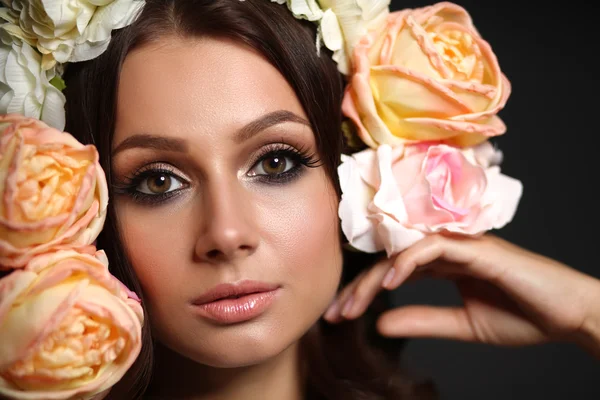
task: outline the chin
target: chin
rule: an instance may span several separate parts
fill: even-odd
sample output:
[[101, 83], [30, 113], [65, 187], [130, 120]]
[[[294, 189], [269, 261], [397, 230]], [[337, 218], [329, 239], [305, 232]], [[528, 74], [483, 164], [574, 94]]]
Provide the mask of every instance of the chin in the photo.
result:
[[232, 332], [223, 332], [201, 342], [193, 349], [187, 349], [181, 353], [186, 354], [196, 362], [208, 366], [218, 368], [239, 368], [263, 363], [276, 357], [297, 343], [300, 335], [288, 335], [258, 328], [238, 329], [227, 327]]
[[218, 368], [233, 368], [244, 367], [259, 364], [274, 358], [296, 344], [310, 326], [310, 321], [286, 320], [285, 324], [277, 318], [260, 318], [262, 319], [231, 325], [216, 325], [196, 320], [193, 324], [175, 325], [170, 325], [167, 329], [156, 332], [158, 341], [176, 354], [201, 365]]

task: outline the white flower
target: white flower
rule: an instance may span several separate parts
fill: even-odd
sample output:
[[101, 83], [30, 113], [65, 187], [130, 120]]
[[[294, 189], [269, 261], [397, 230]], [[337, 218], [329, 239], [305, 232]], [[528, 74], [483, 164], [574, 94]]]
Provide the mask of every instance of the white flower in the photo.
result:
[[321, 40], [326, 47], [333, 52], [333, 59], [337, 62], [338, 70], [344, 74], [350, 74], [351, 68], [349, 56], [360, 39], [367, 34], [370, 30], [375, 29], [384, 22], [389, 12], [390, 0], [270, 0], [282, 4], [286, 4], [296, 18], [309, 20], [319, 24], [318, 31], [317, 48], [321, 47]]
[[2, 0], [11, 9], [0, 11], [0, 17], [11, 23], [5, 29], [37, 49], [43, 56], [43, 69], [51, 68], [57, 63], [84, 61], [98, 57], [107, 47], [110, 41], [112, 30], [122, 28], [128, 25], [134, 20], [144, 3], [143, 0]]
[[292, 12], [296, 18], [301, 19], [305, 19], [309, 21], [320, 21], [323, 16], [323, 11], [316, 0], [271, 0], [280, 4], [286, 4], [287, 2], [288, 7]]
[[335, 14], [339, 28], [343, 37], [343, 45], [338, 50], [334, 52], [333, 58], [338, 64], [338, 69], [345, 74], [349, 74], [351, 69], [350, 60], [349, 58], [356, 44], [371, 30], [375, 30], [384, 23], [389, 13], [390, 0], [320, 0], [321, 8], [330, 10]]
[[49, 125], [62, 131], [65, 124], [65, 98], [62, 92], [49, 82], [57, 76], [55, 67], [46, 70], [42, 70], [42, 58], [38, 52], [18, 38], [12, 36], [0, 28], [0, 114], [17, 113], [44, 121]]

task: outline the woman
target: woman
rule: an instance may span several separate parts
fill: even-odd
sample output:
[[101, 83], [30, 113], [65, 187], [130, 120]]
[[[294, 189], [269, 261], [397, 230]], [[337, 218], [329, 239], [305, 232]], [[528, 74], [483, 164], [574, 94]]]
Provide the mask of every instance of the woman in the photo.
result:
[[377, 294], [421, 275], [439, 275], [456, 279], [465, 301], [465, 308], [446, 310], [409, 306], [387, 312], [377, 322], [378, 332], [388, 337], [433, 336], [506, 345], [526, 345], [552, 340], [570, 340], [600, 355], [600, 282], [563, 265], [490, 236], [475, 239], [433, 234], [396, 256], [371, 265], [371, 257], [343, 251], [337, 212], [340, 190], [336, 170], [342, 147], [341, 119], [342, 80], [331, 58], [317, 55], [314, 46], [315, 29], [311, 22], [296, 20], [286, 8], [265, 0], [211, 1], [149, 0], [135, 23], [115, 34], [106, 52], [92, 61], [70, 65], [66, 72], [67, 130], [82, 142], [96, 144], [112, 188], [110, 214], [97, 245], [106, 250], [114, 275], [141, 295], [147, 317], [143, 352], [127, 376], [111, 391], [110, 398], [328, 399], [423, 398], [428, 394], [391, 372], [366, 344], [371, 313], [364, 314]]

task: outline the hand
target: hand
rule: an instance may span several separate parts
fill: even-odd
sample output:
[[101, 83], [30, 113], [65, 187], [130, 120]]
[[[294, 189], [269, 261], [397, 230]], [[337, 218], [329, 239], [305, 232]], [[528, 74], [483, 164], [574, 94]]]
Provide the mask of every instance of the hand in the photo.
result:
[[463, 299], [463, 307], [404, 306], [385, 312], [378, 321], [378, 329], [382, 335], [393, 337], [419, 337], [442, 338], [509, 346], [517, 346], [543, 343], [549, 341], [574, 341], [600, 357], [600, 281], [556, 261], [528, 251], [492, 235], [485, 235], [478, 238], [466, 238], [440, 234], [426, 237], [395, 257], [383, 260], [361, 274], [341, 291], [324, 316], [327, 321], [333, 323], [356, 318], [362, 314], [379, 291], [383, 289], [393, 290], [404, 282], [426, 276], [453, 279]]

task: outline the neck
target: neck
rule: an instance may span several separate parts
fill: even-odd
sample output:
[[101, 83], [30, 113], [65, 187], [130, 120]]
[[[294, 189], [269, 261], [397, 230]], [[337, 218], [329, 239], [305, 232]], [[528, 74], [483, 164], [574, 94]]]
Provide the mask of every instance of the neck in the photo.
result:
[[299, 345], [296, 343], [276, 356], [261, 363], [255, 365], [233, 368], [215, 368], [196, 363], [160, 345], [157, 346], [157, 362], [150, 389], [149, 399], [190, 400], [217, 400], [240, 399], [251, 400], [258, 399], [265, 400], [278, 399], [301, 400], [303, 396], [304, 381], [299, 352]]

